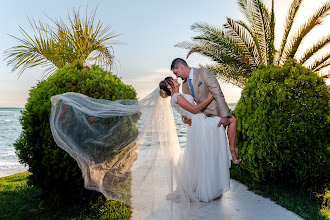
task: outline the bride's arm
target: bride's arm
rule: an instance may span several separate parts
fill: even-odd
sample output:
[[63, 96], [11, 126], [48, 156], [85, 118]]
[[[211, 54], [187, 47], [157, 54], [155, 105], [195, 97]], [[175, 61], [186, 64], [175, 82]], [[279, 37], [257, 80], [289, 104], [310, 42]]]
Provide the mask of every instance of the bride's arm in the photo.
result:
[[206, 100], [199, 104], [194, 106], [181, 95], [178, 95], [176, 103], [183, 108], [188, 111], [195, 114], [197, 113], [208, 105], [213, 99], [213, 97], [211, 93], [209, 93], [208, 98]]

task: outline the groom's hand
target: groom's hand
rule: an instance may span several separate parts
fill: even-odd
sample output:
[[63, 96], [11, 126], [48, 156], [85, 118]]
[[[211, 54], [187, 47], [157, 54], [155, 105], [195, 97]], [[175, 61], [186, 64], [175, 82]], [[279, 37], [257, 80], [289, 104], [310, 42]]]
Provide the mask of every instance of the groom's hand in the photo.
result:
[[230, 123], [230, 122], [229, 118], [223, 117], [222, 117], [218, 125], [219, 128], [222, 124], [225, 129]]
[[186, 124], [190, 125], [191, 127], [191, 119], [189, 119], [186, 117], [183, 118], [183, 123]]

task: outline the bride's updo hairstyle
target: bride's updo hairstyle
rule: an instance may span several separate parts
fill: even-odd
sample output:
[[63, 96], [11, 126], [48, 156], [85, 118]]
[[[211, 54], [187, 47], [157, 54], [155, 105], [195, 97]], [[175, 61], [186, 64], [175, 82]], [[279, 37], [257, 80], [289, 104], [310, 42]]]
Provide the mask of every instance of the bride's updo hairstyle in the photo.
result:
[[174, 89], [174, 84], [172, 80], [174, 79], [171, 77], [166, 77], [164, 80], [159, 83], [160, 92], [160, 96], [163, 98], [168, 98], [166, 97], [171, 96], [171, 92], [167, 87], [169, 84], [171, 87], [173, 91]]

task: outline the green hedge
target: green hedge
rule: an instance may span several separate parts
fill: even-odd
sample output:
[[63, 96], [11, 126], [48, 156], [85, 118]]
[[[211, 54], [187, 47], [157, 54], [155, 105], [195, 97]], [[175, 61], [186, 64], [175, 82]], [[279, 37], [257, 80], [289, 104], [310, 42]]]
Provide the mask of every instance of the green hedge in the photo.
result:
[[[49, 118], [51, 110], [51, 105], [50, 98], [54, 95], [69, 92], [78, 92], [94, 98], [111, 100], [126, 99], [136, 99], [136, 91], [130, 86], [126, 85], [116, 76], [96, 66], [89, 68], [85, 68], [80, 64], [73, 64], [57, 71], [57, 73], [45, 80], [40, 82], [30, 90], [30, 96], [23, 112], [20, 120], [23, 130], [19, 138], [14, 145], [21, 162], [28, 164], [29, 171], [33, 173], [30, 177], [29, 184], [39, 186], [43, 189], [43, 195], [45, 199], [55, 195], [52, 199], [57, 200], [57, 195], [61, 195], [71, 198], [81, 198], [88, 194], [93, 193], [83, 189], [85, 188], [80, 169], [75, 160], [64, 151], [56, 145], [53, 139], [49, 123]], [[132, 135], [136, 135], [136, 129], [133, 133]]]
[[263, 181], [282, 181], [302, 187], [321, 187], [329, 183], [330, 163], [329, 135], [330, 131], [330, 120], [329, 95], [324, 80], [311, 71], [291, 60], [282, 67], [272, 65], [260, 67], [247, 82], [242, 92], [241, 97], [235, 109], [235, 114], [238, 121], [237, 147], [239, 151], [239, 155], [243, 157], [242, 167], [249, 171], [256, 180]]

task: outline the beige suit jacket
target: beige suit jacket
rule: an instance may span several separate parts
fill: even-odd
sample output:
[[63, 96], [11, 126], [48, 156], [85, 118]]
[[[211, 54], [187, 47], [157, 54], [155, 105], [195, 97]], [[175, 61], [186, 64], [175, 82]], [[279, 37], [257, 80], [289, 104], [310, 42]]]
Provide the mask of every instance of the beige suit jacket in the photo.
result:
[[[208, 92], [211, 92], [214, 98], [208, 106], [201, 111], [208, 116], [217, 116], [224, 117], [231, 116], [231, 114], [221, 89], [218, 81], [212, 71], [208, 69], [204, 68], [194, 68], [193, 83], [195, 98], [194, 98], [196, 103], [199, 104], [208, 98]], [[192, 95], [189, 85], [186, 78], [182, 85], [182, 92], [188, 94]]]

